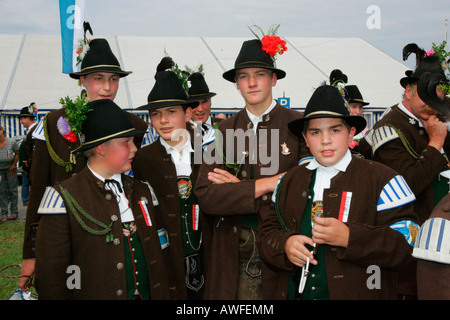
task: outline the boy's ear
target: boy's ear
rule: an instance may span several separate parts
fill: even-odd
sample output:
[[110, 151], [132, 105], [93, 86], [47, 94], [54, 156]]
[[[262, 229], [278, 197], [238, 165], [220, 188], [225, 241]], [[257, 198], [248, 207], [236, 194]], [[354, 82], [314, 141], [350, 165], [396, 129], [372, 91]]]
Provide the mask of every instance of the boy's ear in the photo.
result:
[[185, 118], [186, 122], [189, 122], [191, 120], [192, 114], [192, 109], [193, 108], [189, 107], [185, 109]]
[[85, 82], [85, 76], [80, 76], [79, 80], [82, 86], [85, 87], [86, 87]]
[[305, 140], [307, 148], [308, 147], [309, 149], [308, 141], [306, 137], [306, 135], [303, 131], [302, 133], [303, 139]]
[[94, 147], [94, 152], [100, 155], [100, 156], [104, 156], [106, 153], [106, 144], [104, 143], [102, 143]]

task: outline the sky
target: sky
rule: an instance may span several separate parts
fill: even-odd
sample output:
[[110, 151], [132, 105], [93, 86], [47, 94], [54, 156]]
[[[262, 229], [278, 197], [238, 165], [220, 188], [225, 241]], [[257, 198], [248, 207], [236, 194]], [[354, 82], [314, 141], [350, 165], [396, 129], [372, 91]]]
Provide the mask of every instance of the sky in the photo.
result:
[[[431, 49], [432, 43], [440, 43], [446, 39], [446, 19], [450, 19], [450, 6], [448, 0], [418, 1], [383, 0], [343, 0], [339, 1], [325, 0], [320, 1], [304, 0], [132, 0], [86, 0], [85, 20], [90, 22], [95, 37], [115, 35], [173, 37], [243, 37], [254, 38], [247, 26], [258, 25], [265, 31], [273, 24], [280, 24], [278, 35], [284, 37], [357, 37], [363, 39], [392, 57], [410, 67], [414, 65], [414, 58], [409, 58], [406, 62], [402, 61], [401, 50], [407, 44], [413, 42], [426, 50]], [[0, 0], [0, 34], [60, 34], [59, 7], [57, 0]]]

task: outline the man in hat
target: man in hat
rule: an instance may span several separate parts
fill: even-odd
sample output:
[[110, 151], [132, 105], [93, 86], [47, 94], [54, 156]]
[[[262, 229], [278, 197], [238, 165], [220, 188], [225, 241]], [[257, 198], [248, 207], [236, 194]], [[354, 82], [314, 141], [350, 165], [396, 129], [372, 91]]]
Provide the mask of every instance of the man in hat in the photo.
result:
[[137, 150], [132, 137], [143, 133], [134, 128], [128, 116], [110, 99], [100, 99], [88, 103], [91, 110], [82, 126], [84, 142], [72, 152], [83, 152], [87, 159], [87, 166], [76, 175], [51, 187], [47, 187], [38, 211], [41, 217], [37, 234], [36, 257], [36, 287], [40, 300], [76, 299], [81, 300], [132, 300], [169, 299], [173, 298], [168, 281], [171, 265], [166, 263], [158, 234], [164, 231], [160, 218], [155, 214], [153, 197], [150, 186], [124, 174], [131, 169], [131, 164]]
[[211, 116], [212, 98], [217, 94], [210, 91], [203, 75], [199, 72], [195, 72], [190, 75], [188, 79], [190, 86], [188, 91], [189, 99], [200, 102], [198, 106], [192, 110], [191, 120], [190, 122], [194, 127], [200, 126], [200, 131], [202, 135], [202, 143], [203, 147], [214, 141], [215, 135], [213, 125], [223, 120], [224, 119], [213, 117]]
[[415, 71], [406, 71], [406, 76], [401, 79], [400, 83], [405, 90], [402, 102], [393, 106], [389, 112], [379, 120], [360, 143], [360, 150], [366, 157], [371, 158], [392, 168], [401, 174], [405, 178], [415, 195], [417, 199], [413, 204], [422, 224], [426, 220], [436, 204], [448, 191], [447, 179], [440, 179], [440, 173], [448, 169], [448, 151], [446, 143], [447, 137], [447, 128], [444, 122], [440, 121], [435, 110], [422, 101], [418, 93], [417, 85], [422, 74], [426, 72], [444, 74], [439, 57], [434, 55], [419, 58]]
[[359, 89], [356, 85], [346, 85], [345, 88], [345, 98], [348, 102], [350, 109], [350, 114], [355, 115], [362, 116], [364, 106], [369, 105], [369, 102], [364, 101], [364, 100], [361, 93]]
[[160, 216], [167, 231], [169, 256], [171, 260], [171, 265], [174, 269], [171, 280], [172, 286], [176, 288], [180, 294], [179, 299], [201, 299], [203, 294], [204, 280], [204, 247], [206, 226], [196, 198], [193, 192], [200, 164], [194, 164], [194, 157], [193, 140], [186, 128], [191, 116], [192, 108], [198, 107], [198, 102], [189, 100], [186, 92], [174, 71], [161, 71], [156, 73], [156, 82], [148, 96], [148, 103], [137, 109], [148, 110], [151, 122], [159, 136], [155, 142], [140, 149], [137, 153], [132, 167], [134, 176], [142, 181], [149, 182], [155, 192], [158, 203], [157, 212]]
[[19, 115], [19, 121], [21, 124], [27, 131], [27, 133], [19, 148], [19, 165], [22, 169], [22, 187], [21, 189], [22, 201], [24, 205], [28, 205], [30, 184], [31, 184], [30, 178], [30, 174], [32, 154], [34, 147], [34, 141], [32, 138], [32, 134], [36, 126], [35, 103], [33, 102], [27, 107], [23, 107]]
[[[359, 151], [366, 157], [382, 163], [390, 167], [403, 176], [416, 197], [416, 201], [413, 203], [414, 209], [419, 218], [419, 225], [427, 220], [434, 207], [448, 192], [448, 178], [440, 174], [448, 170], [448, 142], [447, 127], [438, 117], [436, 111], [423, 101], [418, 94], [418, 83], [421, 76], [427, 72], [440, 74], [444, 75], [439, 56], [432, 55], [426, 56], [424, 52], [417, 51], [417, 65], [414, 71], [409, 70], [405, 72], [405, 77], [400, 79], [401, 86], [405, 89], [402, 102], [392, 107], [390, 111], [379, 120], [360, 142]], [[403, 271], [399, 273], [399, 296], [403, 299], [417, 299], [415, 275], [416, 266], [413, 262]]]
[[[195, 190], [200, 206], [211, 221], [212, 229], [211, 259], [207, 263], [207, 272], [205, 288], [205, 299], [272, 299], [272, 287], [275, 275], [261, 261], [256, 245], [261, 219], [270, 204], [270, 199], [278, 178], [279, 174], [295, 166], [302, 157], [308, 155], [305, 144], [287, 130], [286, 124], [290, 121], [301, 117], [301, 113], [283, 107], [272, 97], [272, 89], [280, 79], [284, 78], [286, 73], [274, 66], [274, 53], [267, 53], [263, 48], [262, 41], [255, 39], [244, 42], [235, 63], [234, 68], [224, 73], [223, 77], [228, 81], [235, 83], [245, 102], [245, 108], [233, 116], [219, 123], [221, 137], [215, 137], [216, 144], [209, 144], [207, 153], [211, 152], [213, 159], [208, 159], [205, 152]], [[233, 136], [227, 138], [227, 132]], [[214, 150], [210, 150], [210, 146], [215, 146]], [[271, 159], [263, 156], [270, 155]]]
[[[34, 259], [35, 235], [39, 221], [38, 208], [46, 187], [64, 180], [81, 171], [85, 164], [85, 159], [81, 153], [76, 158], [70, 153], [80, 145], [77, 136], [74, 141], [64, 138], [61, 129], [61, 124], [66, 116], [65, 107], [50, 112], [42, 119], [34, 131], [33, 136], [35, 143], [34, 160], [32, 164], [32, 173], [31, 180], [35, 183], [30, 192], [30, 198], [27, 213], [24, 238], [22, 276], [19, 284], [22, 290], [27, 290], [26, 284], [27, 280], [32, 274], [34, 270]], [[118, 61], [105, 39], [94, 39], [89, 42], [89, 48], [81, 63], [81, 71], [68, 74], [71, 78], [79, 80], [85, 88], [87, 101], [93, 101], [100, 99], [107, 99], [114, 100], [119, 87], [119, 79], [130, 74], [132, 72], [122, 70]], [[127, 115], [138, 130], [146, 132], [148, 126], [145, 121], [127, 111]], [[139, 148], [144, 134], [135, 136], [135, 144]]]
[[[356, 85], [346, 85], [344, 91], [345, 92], [344, 97], [348, 103], [350, 110], [350, 114], [355, 115], [362, 116], [364, 107], [370, 103], [365, 101], [364, 100], [361, 93], [359, 89]], [[358, 134], [354, 136], [354, 140], [350, 144], [350, 148], [355, 152], [357, 152], [359, 148], [358, 149], [359, 142], [364, 136], [368, 130], [368, 126]]]
[[350, 114], [337, 88], [326, 85], [316, 89], [305, 108], [305, 117], [288, 123], [289, 129], [299, 137], [303, 136], [313, 156], [309, 163], [300, 165], [289, 171], [280, 179], [274, 194], [272, 207], [261, 227], [259, 246], [263, 259], [279, 271], [280, 278], [274, 291], [279, 299], [396, 299], [396, 269], [411, 258], [414, 230], [418, 230], [417, 220], [411, 205], [414, 197], [403, 178], [391, 169], [381, 164], [352, 156], [348, 148], [349, 141], [367, 125], [363, 117]]

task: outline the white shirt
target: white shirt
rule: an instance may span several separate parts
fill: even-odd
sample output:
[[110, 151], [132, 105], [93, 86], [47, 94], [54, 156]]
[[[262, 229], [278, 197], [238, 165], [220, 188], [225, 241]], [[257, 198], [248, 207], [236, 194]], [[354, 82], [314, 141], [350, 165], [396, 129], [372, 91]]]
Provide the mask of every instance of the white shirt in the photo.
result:
[[[122, 192], [118, 192], [117, 188], [115, 186], [111, 187], [110, 184], [105, 184], [105, 189], [110, 190], [116, 195], [116, 199], [119, 206], [121, 217], [121, 222], [129, 222], [134, 220], [133, 212], [129, 206], [129, 202], [125, 195], [123, 188], [123, 186], [121, 174], [115, 174], [109, 179], [113, 179], [118, 181], [122, 189]], [[90, 168], [88, 163], [88, 167], [95, 177], [96, 177], [103, 182], [105, 182], [105, 178], [98, 174]]]
[[246, 110], [247, 114], [253, 125], [253, 129], [256, 134], [257, 124], [263, 120], [263, 116], [271, 112], [276, 105], [278, 103], [274, 99], [269, 107], [262, 115], [258, 116], [254, 115], [246, 108]]
[[164, 139], [160, 138], [161, 143], [165, 148], [167, 153], [171, 155], [172, 160], [176, 168], [177, 176], [188, 176], [192, 173], [191, 160], [191, 155], [194, 151], [192, 147], [190, 138], [189, 134], [185, 136], [188, 138], [186, 142], [182, 147], [180, 151], [176, 148], [169, 145], [167, 143]]
[[314, 157], [310, 163], [305, 167], [310, 170], [317, 169], [315, 182], [314, 189], [314, 197], [313, 201], [319, 201], [323, 200], [323, 190], [330, 188], [331, 179], [335, 176], [340, 172], [345, 172], [348, 166], [352, 159], [351, 153], [348, 149], [345, 155], [337, 164], [333, 166], [327, 167], [320, 165]]

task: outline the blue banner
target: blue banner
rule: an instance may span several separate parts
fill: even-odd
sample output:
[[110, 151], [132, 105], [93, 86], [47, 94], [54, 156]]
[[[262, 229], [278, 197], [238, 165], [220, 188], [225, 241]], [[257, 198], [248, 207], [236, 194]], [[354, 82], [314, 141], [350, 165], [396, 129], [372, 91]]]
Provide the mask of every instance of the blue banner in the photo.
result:
[[59, 0], [61, 31], [62, 53], [62, 72], [66, 74], [78, 71], [80, 66], [77, 62], [77, 47], [78, 43], [84, 36], [83, 24], [84, 16], [85, 0]]

